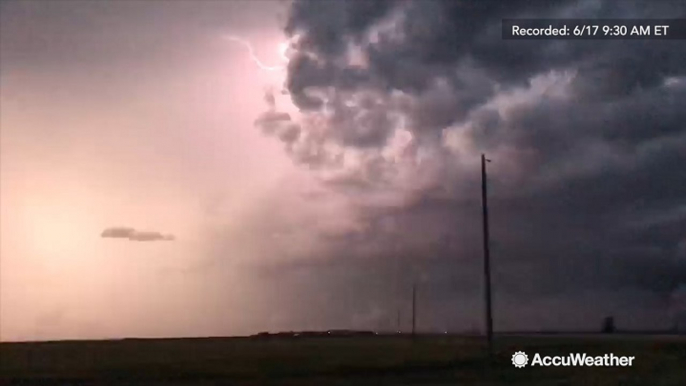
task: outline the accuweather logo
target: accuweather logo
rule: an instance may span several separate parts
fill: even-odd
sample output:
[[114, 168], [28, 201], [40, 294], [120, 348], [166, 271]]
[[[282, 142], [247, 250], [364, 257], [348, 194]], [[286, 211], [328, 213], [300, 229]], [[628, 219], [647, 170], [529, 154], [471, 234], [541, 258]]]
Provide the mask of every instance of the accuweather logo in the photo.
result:
[[512, 357], [512, 362], [514, 366], [518, 368], [522, 368], [525, 367], [528, 362], [528, 357], [526, 353], [519, 351], [520, 352], [515, 352]]
[[[617, 356], [613, 354], [606, 354], [598, 356], [591, 356], [584, 353], [575, 353], [564, 356], [545, 356], [535, 353], [529, 366], [552, 367], [582, 366], [593, 367], [624, 367], [633, 366], [634, 356]], [[512, 354], [512, 364], [518, 368], [524, 368], [529, 362], [529, 358], [525, 352], [519, 351]]]

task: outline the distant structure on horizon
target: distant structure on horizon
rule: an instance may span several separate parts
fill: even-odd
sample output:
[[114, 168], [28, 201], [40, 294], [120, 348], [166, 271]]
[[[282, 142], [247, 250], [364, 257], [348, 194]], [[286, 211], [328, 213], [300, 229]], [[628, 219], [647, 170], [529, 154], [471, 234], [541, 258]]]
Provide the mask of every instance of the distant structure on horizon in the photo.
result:
[[615, 317], [609, 316], [605, 318], [604, 318], [601, 331], [604, 333], [613, 333], [617, 330], [616, 329], [614, 318]]
[[260, 338], [283, 337], [341, 337], [364, 336], [370, 336], [379, 335], [375, 332], [371, 331], [345, 330], [329, 330], [325, 331], [294, 331], [270, 333], [271, 332], [262, 332], [249, 336], [252, 338]]
[[675, 316], [673, 328], [674, 332], [681, 333], [686, 333], [686, 311]]

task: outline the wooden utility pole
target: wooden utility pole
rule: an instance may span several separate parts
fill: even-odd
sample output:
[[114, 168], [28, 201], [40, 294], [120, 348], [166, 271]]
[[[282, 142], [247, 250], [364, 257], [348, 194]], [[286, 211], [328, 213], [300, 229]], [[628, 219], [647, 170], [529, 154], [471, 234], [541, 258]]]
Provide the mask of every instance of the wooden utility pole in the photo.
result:
[[416, 330], [416, 283], [417, 282], [413, 283], [412, 298], [412, 336], [415, 336]]
[[398, 308], [397, 315], [396, 332], [399, 333], [400, 333], [401, 329], [401, 312], [400, 308]]
[[486, 332], [489, 358], [493, 359], [493, 325], [492, 310], [491, 287], [490, 257], [489, 244], [489, 230], [488, 217], [487, 194], [487, 186], [486, 163], [491, 161], [487, 160], [484, 154], [482, 154], [481, 158], [482, 174], [482, 202], [483, 224], [483, 238], [484, 260], [485, 292], [485, 303], [486, 307], [485, 314]]

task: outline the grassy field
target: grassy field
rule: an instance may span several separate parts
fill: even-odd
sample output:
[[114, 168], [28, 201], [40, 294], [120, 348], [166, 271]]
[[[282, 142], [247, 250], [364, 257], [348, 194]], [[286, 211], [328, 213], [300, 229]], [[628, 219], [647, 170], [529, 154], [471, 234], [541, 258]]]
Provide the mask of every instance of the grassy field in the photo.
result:
[[[358, 385], [648, 385], [686, 385], [686, 337], [604, 336], [534, 336], [501, 336], [496, 339], [496, 360], [490, 365], [484, 360], [485, 350], [481, 338], [461, 336], [420, 336], [416, 338], [393, 336], [314, 338], [227, 338], [36, 342], [32, 343], [0, 343], [0, 384], [45, 385]], [[633, 367], [560, 367], [554, 368], [528, 367], [519, 370], [511, 364], [511, 354], [520, 350], [528, 353], [530, 360], [536, 351], [542, 355], [564, 355], [577, 352], [598, 355], [610, 353], [637, 357]]]

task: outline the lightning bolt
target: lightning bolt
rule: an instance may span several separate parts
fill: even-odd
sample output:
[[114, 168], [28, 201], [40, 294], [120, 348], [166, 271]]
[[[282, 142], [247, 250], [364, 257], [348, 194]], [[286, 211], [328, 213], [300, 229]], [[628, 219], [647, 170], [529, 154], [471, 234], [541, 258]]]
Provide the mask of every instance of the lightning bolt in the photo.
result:
[[242, 45], [247, 51], [249, 55], [251, 60], [261, 69], [267, 71], [280, 71], [285, 70], [286, 67], [282, 65], [278, 66], [270, 66], [264, 63], [256, 56], [253, 48], [251, 44], [247, 41], [239, 37], [228, 35], [230, 36], [224, 36], [225, 39], [238, 44]]

